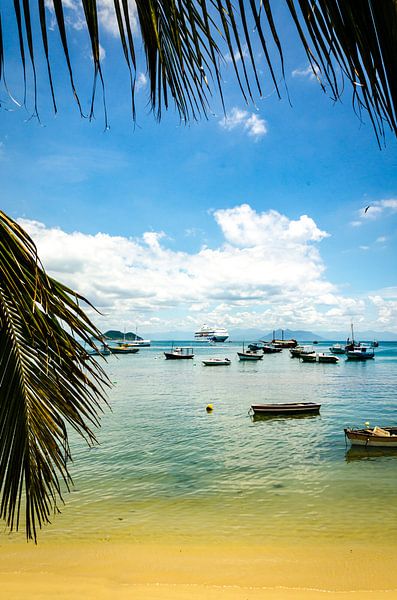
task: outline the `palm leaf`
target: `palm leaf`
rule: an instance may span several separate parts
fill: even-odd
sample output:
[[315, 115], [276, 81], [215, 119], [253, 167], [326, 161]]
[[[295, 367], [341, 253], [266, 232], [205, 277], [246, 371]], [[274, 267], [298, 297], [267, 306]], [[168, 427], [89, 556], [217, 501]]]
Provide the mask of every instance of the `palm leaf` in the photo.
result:
[[52, 278], [47, 276], [38, 259], [36, 249], [31, 239], [17, 224], [0, 211], [0, 489], [1, 497], [0, 514], [11, 530], [19, 527], [23, 508], [27, 538], [36, 540], [38, 527], [47, 522], [61, 499], [61, 480], [69, 487], [71, 480], [67, 465], [70, 455], [68, 440], [68, 428], [72, 427], [91, 444], [95, 442], [94, 427], [98, 425], [98, 416], [104, 396], [104, 389], [108, 382], [102, 368], [87, 354], [77, 337], [94, 347], [93, 339], [100, 339], [100, 333], [87, 317], [80, 305], [83, 298]]
[[[254, 0], [233, 2], [228, 0], [136, 0], [135, 4], [145, 56], [144, 70], [149, 76], [151, 107], [157, 118], [161, 118], [162, 108], [169, 108], [169, 98], [173, 99], [176, 108], [182, 120], [195, 119], [209, 112], [208, 97], [213, 94], [212, 81], [223, 102], [223, 87], [220, 66], [223, 48], [231, 54], [234, 71], [244, 99], [252, 98], [249, 70], [253, 76], [260, 95], [262, 88], [254, 46], [256, 41], [263, 50], [272, 84], [279, 95], [278, 72], [284, 77], [284, 58], [278, 27], [273, 16], [270, 0]], [[368, 114], [378, 138], [384, 137], [386, 124], [397, 134], [397, 85], [395, 77], [397, 66], [397, 2], [393, 0], [359, 0], [355, 2], [340, 0], [283, 0], [312, 68], [321, 71], [320, 83], [324, 91], [329, 90], [333, 99], [338, 99], [342, 95], [346, 78], [350, 85], [354, 109], [360, 115], [364, 111]], [[26, 89], [25, 38], [27, 42], [34, 77], [33, 84], [35, 98], [37, 93], [34, 47], [35, 37], [41, 35], [53, 99], [55, 105], [46, 30], [47, 26], [43, 11], [43, 0], [39, 0], [38, 9], [25, 0], [21, 11], [20, 0], [13, 0], [20, 56]], [[119, 31], [119, 37], [131, 82], [132, 112], [135, 119], [135, 79], [138, 68], [130, 20], [131, 16], [127, 0], [114, 0], [115, 13]], [[90, 116], [93, 115], [97, 78], [101, 79], [106, 125], [107, 121], [104, 85], [99, 54], [100, 40], [96, 0], [82, 0], [86, 25], [91, 45], [94, 69]], [[54, 10], [73, 92], [81, 113], [80, 103], [75, 86], [66, 31], [62, 0], [53, 0]], [[31, 16], [37, 9], [39, 13], [40, 33], [32, 34]], [[0, 47], [0, 80], [4, 69], [5, 49]], [[275, 44], [279, 61], [275, 64], [270, 51], [270, 44]], [[239, 65], [234, 58], [233, 49], [234, 42], [240, 54]], [[245, 43], [248, 51], [249, 63], [245, 59], [242, 47]]]

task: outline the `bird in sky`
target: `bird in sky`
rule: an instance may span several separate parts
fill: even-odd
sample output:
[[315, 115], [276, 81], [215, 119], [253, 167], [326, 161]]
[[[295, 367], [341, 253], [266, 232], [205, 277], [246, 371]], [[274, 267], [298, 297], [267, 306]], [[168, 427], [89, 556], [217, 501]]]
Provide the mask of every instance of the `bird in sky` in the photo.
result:
[[364, 213], [365, 215], [367, 212], [370, 207], [370, 205], [369, 204], [366, 208], [365, 206]]

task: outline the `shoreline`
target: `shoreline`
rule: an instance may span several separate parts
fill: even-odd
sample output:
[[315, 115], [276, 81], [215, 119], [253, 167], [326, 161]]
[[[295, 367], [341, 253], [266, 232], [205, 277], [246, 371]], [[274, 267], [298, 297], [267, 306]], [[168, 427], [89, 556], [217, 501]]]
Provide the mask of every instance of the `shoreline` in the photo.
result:
[[120, 600], [134, 597], [145, 600], [240, 600], [279, 599], [294, 600], [318, 598], [326, 595], [336, 599], [361, 597], [375, 599], [384, 597], [397, 599], [396, 546], [390, 543], [372, 548], [370, 542], [357, 544], [346, 541], [326, 544], [304, 542], [300, 544], [242, 545], [234, 542], [208, 544], [176, 543], [172, 539], [156, 543], [141, 541], [39, 541], [38, 545], [18, 541], [10, 543], [0, 540], [0, 565], [2, 592], [5, 598], [17, 600], [28, 597], [37, 600], [57, 599], [66, 600], [80, 598], [101, 600], [111, 597]]

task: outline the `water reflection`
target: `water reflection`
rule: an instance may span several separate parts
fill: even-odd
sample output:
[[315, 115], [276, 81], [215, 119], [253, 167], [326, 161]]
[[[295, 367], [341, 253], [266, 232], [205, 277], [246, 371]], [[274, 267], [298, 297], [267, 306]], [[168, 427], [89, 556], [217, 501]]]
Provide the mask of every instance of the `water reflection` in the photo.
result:
[[389, 448], [357, 446], [353, 446], [347, 451], [345, 455], [345, 459], [347, 463], [363, 460], [370, 460], [388, 457], [389, 458], [397, 458], [397, 448]]

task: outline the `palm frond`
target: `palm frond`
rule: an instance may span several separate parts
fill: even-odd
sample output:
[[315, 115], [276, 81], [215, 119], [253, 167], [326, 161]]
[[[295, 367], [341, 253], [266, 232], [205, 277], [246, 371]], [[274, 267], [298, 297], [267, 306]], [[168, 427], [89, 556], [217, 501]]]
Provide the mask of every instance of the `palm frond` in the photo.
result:
[[[244, 99], [253, 97], [250, 76], [254, 78], [259, 94], [263, 92], [254, 48], [255, 41], [262, 49], [273, 86], [280, 96], [278, 81], [285, 73], [283, 50], [279, 28], [274, 19], [270, 0], [239, 0], [233, 4], [231, 0], [135, 0], [135, 10], [145, 54], [144, 70], [149, 75], [151, 107], [157, 118], [161, 118], [162, 108], [168, 109], [171, 97], [181, 118], [186, 121], [207, 114], [209, 107], [208, 99], [213, 93], [211, 82], [223, 101], [223, 85], [220, 65], [225, 51], [230, 53], [233, 68]], [[363, 109], [368, 113], [378, 139], [383, 136], [385, 123], [397, 134], [397, 84], [395, 78], [397, 63], [397, 2], [393, 0], [359, 0], [352, 2], [341, 0], [283, 0], [310, 63], [315, 71], [321, 70], [320, 82], [324, 91], [329, 89], [333, 98], [339, 99], [344, 89], [343, 79], [349, 80], [355, 110], [359, 115]], [[38, 10], [26, 0], [13, 0], [17, 27], [18, 43], [26, 91], [26, 45], [33, 71], [33, 86], [36, 106], [37, 85], [35, 68], [34, 39], [31, 17], [37, 11], [54, 108], [56, 109], [43, 0], [38, 0]], [[135, 119], [135, 80], [138, 67], [131, 24], [131, 6], [128, 0], [113, 0], [119, 36], [131, 83], [132, 112]], [[100, 35], [96, 0], [81, 0], [91, 47], [94, 67], [90, 114], [92, 118], [98, 75], [102, 83], [105, 119], [107, 125], [106, 106], [100, 56]], [[82, 113], [74, 81], [62, 0], [53, 0], [54, 12], [74, 96]], [[1, 43], [1, 23], [0, 19], [0, 80], [4, 72], [5, 51]], [[278, 60], [275, 65], [270, 45], [275, 44]], [[240, 61], [234, 59], [234, 45], [240, 53]], [[249, 62], [242, 51], [244, 45], [247, 49]]]
[[91, 444], [95, 442], [94, 427], [98, 425], [98, 417], [108, 380], [102, 368], [87, 354], [78, 338], [94, 347], [93, 339], [99, 339], [101, 334], [88, 318], [80, 306], [83, 298], [52, 278], [47, 276], [38, 259], [35, 245], [26, 233], [0, 210], [0, 493], [1, 497], [0, 514], [11, 530], [19, 527], [23, 507], [27, 538], [36, 540], [38, 527], [49, 520], [61, 497], [61, 480], [68, 488], [71, 480], [67, 465], [70, 455], [68, 440], [68, 427], [72, 427]]

